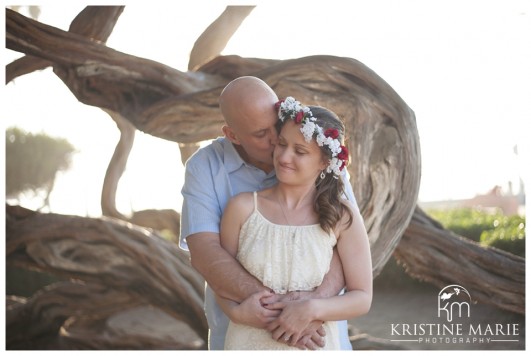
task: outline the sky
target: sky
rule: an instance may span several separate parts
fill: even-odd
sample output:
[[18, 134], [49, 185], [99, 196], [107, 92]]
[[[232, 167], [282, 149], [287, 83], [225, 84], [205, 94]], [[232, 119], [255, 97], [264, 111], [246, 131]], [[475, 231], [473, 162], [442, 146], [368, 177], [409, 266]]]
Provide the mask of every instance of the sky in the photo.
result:
[[[256, 1], [257, 6], [246, 19], [222, 53], [250, 57], [286, 59], [322, 54], [350, 57], [361, 61], [389, 83], [415, 112], [420, 139], [422, 159], [422, 173], [419, 201], [431, 201], [470, 198], [500, 184], [506, 192], [510, 180], [516, 193], [520, 176], [528, 182], [529, 143], [530, 131], [523, 126], [531, 117], [531, 0], [486, 1], [482, 0], [370, 0], [340, 1], [332, 0], [325, 3], [313, 1]], [[6, 127], [15, 125], [31, 132], [45, 132], [51, 136], [67, 138], [78, 149], [70, 171], [59, 174], [50, 201], [51, 211], [62, 213], [95, 216], [101, 215], [100, 198], [104, 174], [120, 134], [112, 120], [101, 110], [78, 102], [61, 81], [48, 69], [18, 78], [4, 87], [2, 93], [2, 124]], [[186, 72], [189, 54], [197, 37], [232, 2], [203, 0], [184, 3], [136, 2], [127, 5], [107, 43], [109, 47], [129, 54], [154, 60]], [[183, 181], [183, 169], [177, 144], [137, 132], [136, 140], [117, 194], [117, 209], [126, 214], [133, 210], [170, 208], [180, 211], [182, 202], [180, 191]], [[37, 1], [41, 6], [40, 21], [66, 30], [72, 19], [88, 4], [75, 1], [58, 5]], [[5, 64], [22, 55], [4, 48], [2, 57]], [[23, 205], [34, 209], [37, 202], [22, 198]]]

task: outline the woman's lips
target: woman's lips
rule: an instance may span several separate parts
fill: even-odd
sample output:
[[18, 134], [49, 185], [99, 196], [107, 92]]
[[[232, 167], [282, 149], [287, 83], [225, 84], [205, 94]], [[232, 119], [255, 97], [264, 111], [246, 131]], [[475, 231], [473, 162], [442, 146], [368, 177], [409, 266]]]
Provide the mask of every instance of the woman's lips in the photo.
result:
[[294, 171], [294, 167], [293, 169], [291, 166], [283, 164], [278, 164], [279, 168], [285, 171]]

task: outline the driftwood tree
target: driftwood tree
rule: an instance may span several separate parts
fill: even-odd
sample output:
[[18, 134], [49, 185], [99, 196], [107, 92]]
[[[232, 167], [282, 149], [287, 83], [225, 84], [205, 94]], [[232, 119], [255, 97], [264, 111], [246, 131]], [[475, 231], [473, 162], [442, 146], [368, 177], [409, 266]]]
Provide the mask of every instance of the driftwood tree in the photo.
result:
[[[293, 95], [303, 102], [319, 104], [331, 108], [344, 119], [350, 134], [348, 145], [351, 153], [351, 182], [369, 233], [375, 276], [379, 273], [393, 253], [412, 275], [442, 287], [450, 283], [466, 285], [470, 293], [479, 301], [524, 314], [524, 259], [490, 248], [485, 248], [454, 235], [426, 216], [416, 204], [420, 180], [420, 148], [414, 113], [392, 88], [374, 72], [354, 59], [329, 56], [314, 56], [286, 61], [242, 58], [218, 55], [252, 7], [229, 7], [196, 42], [189, 64], [190, 71], [182, 72], [155, 62], [118, 52], [103, 45], [110, 32], [98, 33], [90, 25], [99, 22], [98, 28], [112, 29], [121, 11], [121, 7], [88, 7], [74, 21], [68, 33], [6, 10], [6, 42], [9, 49], [25, 53], [27, 57], [7, 66], [7, 81], [49, 65], [82, 103], [99, 107], [108, 112], [121, 129], [122, 137], [108, 170], [102, 197], [102, 209], [105, 215], [128, 220], [115, 209], [114, 194], [137, 129], [160, 138], [179, 142], [184, 156], [193, 152], [198, 141], [216, 137], [223, 122], [217, 104], [218, 96], [226, 83], [240, 75], [254, 75], [266, 81], [280, 96]], [[151, 232], [139, 233], [138, 228], [115, 220], [79, 218], [51, 214], [43, 215], [8, 206], [7, 223], [7, 263], [52, 272], [84, 281], [86, 290], [95, 296], [101, 290], [119, 294], [126, 306], [155, 306], [186, 323], [204, 342], [206, 323], [197, 303], [201, 297], [197, 273], [190, 268], [186, 256]], [[106, 311], [91, 323], [80, 317], [91, 313], [89, 305], [77, 312], [81, 321], [65, 324], [72, 314], [65, 310], [57, 311], [53, 318], [57, 325], [74, 325], [83, 331], [105, 323], [119, 308], [103, 296], [99, 301]], [[14, 315], [36, 316], [36, 306], [46, 305], [50, 291], [41, 294], [42, 301], [21, 301], [8, 310], [8, 340], [16, 346], [20, 336]], [[71, 337], [68, 342], [91, 348], [112, 347], [112, 338], [95, 337], [92, 344]], [[57, 286], [57, 295], [66, 295], [80, 286]], [[101, 256], [90, 247], [96, 243], [105, 248], [106, 254]], [[204, 347], [204, 343], [181, 344], [175, 347]], [[140, 273], [131, 270], [133, 261], [139, 261]], [[73, 26], [81, 21], [88, 26]], [[137, 343], [126, 346], [119, 347], [139, 347]], [[138, 238], [123, 238], [130, 235]]]

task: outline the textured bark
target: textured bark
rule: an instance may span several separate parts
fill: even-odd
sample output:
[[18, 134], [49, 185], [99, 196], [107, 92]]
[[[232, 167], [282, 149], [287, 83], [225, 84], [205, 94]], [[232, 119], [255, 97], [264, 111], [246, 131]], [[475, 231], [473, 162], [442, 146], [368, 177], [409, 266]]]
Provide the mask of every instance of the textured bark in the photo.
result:
[[[78, 14], [71, 24], [69, 30], [70, 32], [78, 34], [94, 41], [105, 43], [112, 32], [116, 23], [125, 6], [88, 6]], [[25, 56], [7, 65], [6, 70], [6, 84], [19, 76], [27, 74], [37, 70], [43, 70], [54, 63], [37, 57], [29, 56]]]
[[[80, 281], [65, 281], [48, 286], [28, 299], [9, 297], [6, 309], [6, 348], [10, 350], [17, 349], [168, 349], [191, 349], [204, 348], [205, 342], [183, 322], [170, 316], [151, 305], [146, 305], [145, 301], [131, 294], [118, 291], [108, 286]], [[170, 336], [158, 326], [164, 323], [163, 328], [174, 325], [179, 329]], [[144, 325], [142, 318], [153, 325]]]
[[144, 305], [153, 305], [174, 318], [185, 321], [205, 342], [207, 337], [207, 325], [203, 309], [203, 281], [199, 274], [190, 266], [188, 256], [174, 244], [165, 240], [155, 233], [118, 220], [104, 218], [96, 219], [50, 214], [40, 214], [18, 207], [6, 206], [6, 263], [16, 267], [37, 270], [69, 278], [74, 278], [90, 284], [98, 284], [128, 296], [133, 300], [142, 301]]

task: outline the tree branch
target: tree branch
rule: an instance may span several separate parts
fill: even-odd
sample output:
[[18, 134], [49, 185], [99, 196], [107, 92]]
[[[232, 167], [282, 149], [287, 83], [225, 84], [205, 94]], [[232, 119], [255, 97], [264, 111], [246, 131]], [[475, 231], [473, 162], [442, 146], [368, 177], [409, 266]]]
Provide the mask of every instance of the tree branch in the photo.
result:
[[238, 28], [245, 19], [256, 6], [227, 6], [225, 10], [199, 37], [194, 44], [189, 59], [188, 70], [195, 71], [201, 66], [219, 55]]
[[76, 34], [63, 31], [27, 18], [6, 8], [6, 47], [11, 49], [54, 62], [54, 71], [63, 81], [80, 101], [86, 104], [108, 109], [119, 113], [134, 123], [137, 128], [142, 129], [138, 114], [155, 102], [169, 97], [187, 94], [211, 87], [219, 82], [208, 76], [184, 73], [153, 61], [132, 56], [114, 50]]
[[[81, 11], [71, 23], [69, 31], [99, 42], [105, 43], [112, 32], [117, 21], [125, 6], [88, 6]], [[53, 62], [45, 60], [32, 56], [24, 56], [7, 65], [6, 70], [6, 84], [18, 77], [35, 71], [44, 69], [53, 64]]]

